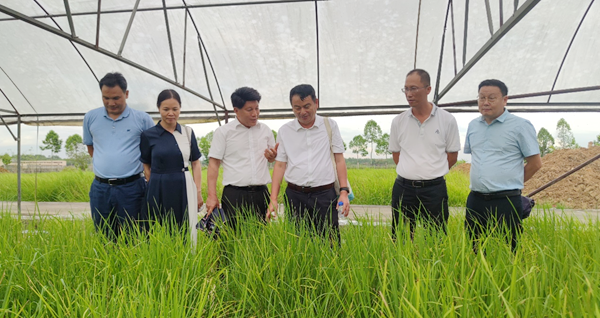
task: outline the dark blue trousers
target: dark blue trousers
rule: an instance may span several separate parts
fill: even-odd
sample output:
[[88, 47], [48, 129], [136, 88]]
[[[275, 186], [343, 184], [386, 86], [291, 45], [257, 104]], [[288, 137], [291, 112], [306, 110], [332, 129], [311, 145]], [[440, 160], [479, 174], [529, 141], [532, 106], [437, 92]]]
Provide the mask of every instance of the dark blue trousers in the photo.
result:
[[119, 236], [122, 228], [127, 227], [137, 227], [138, 217], [144, 203], [146, 188], [146, 182], [144, 178], [140, 178], [132, 182], [121, 185], [111, 185], [94, 180], [89, 191], [91, 213], [96, 230], [102, 232], [108, 237], [114, 240]]
[[339, 246], [340, 239], [338, 213], [336, 209], [338, 197], [334, 188], [312, 193], [304, 193], [291, 189], [288, 186], [285, 191], [286, 197], [287, 212], [286, 217], [288, 217], [298, 226], [304, 225], [308, 227], [309, 231], [315, 232], [322, 237], [336, 241]]

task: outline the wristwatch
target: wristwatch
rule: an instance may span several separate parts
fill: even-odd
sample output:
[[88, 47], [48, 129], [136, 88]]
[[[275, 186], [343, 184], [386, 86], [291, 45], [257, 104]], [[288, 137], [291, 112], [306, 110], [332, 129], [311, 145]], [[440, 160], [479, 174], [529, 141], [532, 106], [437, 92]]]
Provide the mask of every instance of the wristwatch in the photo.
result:
[[342, 192], [340, 191], [345, 191], [349, 194], [350, 193], [350, 189], [347, 187], [340, 187], [339, 191]]

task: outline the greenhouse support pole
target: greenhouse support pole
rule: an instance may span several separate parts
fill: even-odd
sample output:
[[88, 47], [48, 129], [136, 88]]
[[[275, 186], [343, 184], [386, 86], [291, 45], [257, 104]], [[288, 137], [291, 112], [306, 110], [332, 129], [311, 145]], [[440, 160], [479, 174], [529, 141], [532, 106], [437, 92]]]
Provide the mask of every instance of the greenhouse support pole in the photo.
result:
[[21, 217], [21, 202], [22, 198], [21, 193], [22, 192], [21, 185], [21, 142], [22, 138], [21, 133], [21, 117], [22, 116], [18, 115], [17, 120], [17, 188], [18, 194], [17, 192], [18, 198], [18, 212], [19, 220]]

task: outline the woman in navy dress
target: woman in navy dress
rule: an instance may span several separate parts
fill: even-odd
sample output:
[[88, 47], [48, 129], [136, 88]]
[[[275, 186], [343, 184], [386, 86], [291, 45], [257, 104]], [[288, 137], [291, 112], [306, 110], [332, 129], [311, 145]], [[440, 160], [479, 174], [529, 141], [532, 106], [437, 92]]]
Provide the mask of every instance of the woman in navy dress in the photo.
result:
[[[190, 225], [192, 239], [195, 243], [195, 226], [197, 222], [197, 211], [203, 204], [201, 193], [201, 170], [200, 153], [194, 133], [190, 128], [177, 123], [180, 114], [181, 102], [179, 94], [171, 89], [160, 92], [157, 103], [161, 118], [157, 125], [141, 133], [140, 149], [144, 172], [148, 183], [145, 208], [146, 219], [166, 224], [173, 222], [181, 229], [186, 222]], [[188, 161], [191, 162], [191, 168], [193, 172], [193, 181], [188, 168]]]

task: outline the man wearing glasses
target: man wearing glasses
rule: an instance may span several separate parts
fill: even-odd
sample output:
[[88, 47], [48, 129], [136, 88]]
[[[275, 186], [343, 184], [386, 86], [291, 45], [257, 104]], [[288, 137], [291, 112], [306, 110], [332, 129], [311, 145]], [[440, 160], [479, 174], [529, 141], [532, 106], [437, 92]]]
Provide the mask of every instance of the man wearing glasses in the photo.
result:
[[460, 146], [459, 133], [456, 120], [451, 114], [428, 101], [427, 97], [431, 90], [429, 73], [421, 69], [414, 69], [407, 74], [403, 91], [411, 109], [396, 116], [392, 123], [390, 134], [389, 149], [392, 153], [396, 167], [397, 177], [394, 184], [392, 194], [392, 237], [396, 240], [396, 229], [402, 212], [402, 221], [409, 224], [411, 239], [413, 238], [416, 221], [421, 219], [427, 227], [443, 230], [446, 234], [446, 227], [449, 215], [447, 190], [444, 176], [456, 162]]
[[[511, 114], [505, 108], [508, 98], [508, 88], [504, 83], [498, 80], [493, 79], [484, 81], [479, 84], [478, 107], [482, 116], [471, 121], [469, 125], [465, 142], [464, 153], [471, 153], [470, 187], [471, 191], [468, 197], [466, 207], [466, 219], [465, 223], [467, 232], [473, 240], [474, 251], [477, 252], [476, 239], [486, 230], [491, 227], [498, 228], [502, 231], [507, 231], [513, 253], [516, 248], [518, 236], [522, 230], [520, 216], [522, 211], [521, 190], [526, 182], [540, 169], [542, 164], [535, 129], [529, 121]], [[524, 158], [528, 164], [523, 165]]]

